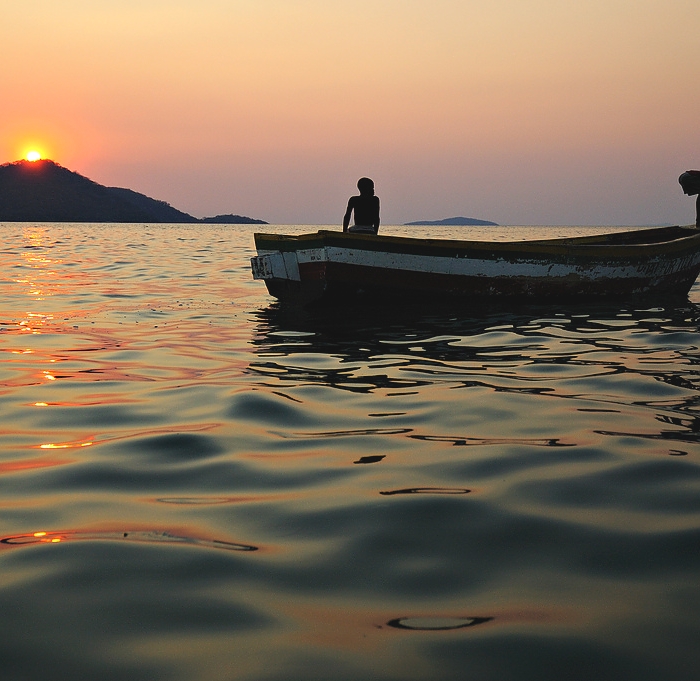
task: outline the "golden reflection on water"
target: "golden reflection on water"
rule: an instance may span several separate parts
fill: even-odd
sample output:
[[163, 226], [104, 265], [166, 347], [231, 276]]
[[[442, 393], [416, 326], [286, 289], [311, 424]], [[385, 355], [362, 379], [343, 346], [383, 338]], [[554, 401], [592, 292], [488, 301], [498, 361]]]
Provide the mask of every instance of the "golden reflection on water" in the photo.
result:
[[45, 449], [74, 449], [94, 446], [122, 440], [128, 440], [134, 438], [145, 438], [176, 433], [193, 433], [204, 432], [218, 428], [222, 424], [211, 423], [207, 424], [195, 424], [172, 427], [155, 428], [144, 430], [135, 430], [111, 431], [111, 434], [105, 433], [95, 433], [81, 438], [59, 442], [41, 444], [32, 448]]
[[56, 444], [51, 443], [47, 444], [42, 444], [38, 447], [41, 449], [63, 449], [76, 448], [87, 447], [91, 446], [95, 444], [92, 440], [85, 442], [76, 442]]
[[65, 465], [73, 463], [73, 459], [49, 457], [39, 457], [39, 458], [5, 461], [0, 462], [0, 475], [15, 473], [45, 468], [51, 468]]
[[24, 229], [23, 234], [25, 251], [21, 252], [21, 259], [24, 266], [30, 269], [33, 276], [17, 278], [14, 282], [27, 286], [26, 294], [38, 301], [42, 301], [47, 297], [54, 295], [61, 289], [56, 280], [63, 278], [56, 270], [55, 265], [60, 265], [61, 261], [49, 257], [43, 252], [35, 252], [46, 247], [48, 239], [48, 228], [29, 227]]

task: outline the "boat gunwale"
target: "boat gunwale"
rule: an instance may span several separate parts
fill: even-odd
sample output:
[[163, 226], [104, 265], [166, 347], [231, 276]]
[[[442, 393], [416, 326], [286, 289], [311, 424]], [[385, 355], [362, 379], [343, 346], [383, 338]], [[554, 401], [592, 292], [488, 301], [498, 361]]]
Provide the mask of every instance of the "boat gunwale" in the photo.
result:
[[655, 240], [644, 243], [606, 243], [604, 239], [628, 234], [632, 231], [553, 239], [497, 242], [410, 237], [386, 235], [357, 234], [326, 230], [297, 235], [266, 233], [254, 233], [256, 247], [260, 250], [278, 250], [287, 252], [332, 246], [372, 251], [380, 251], [449, 257], [501, 256], [544, 257], [553, 255], [575, 257], [601, 257], [607, 259], [619, 257], [640, 257], [690, 251], [694, 241], [700, 249], [700, 230], [693, 226], [674, 226], [670, 227], [634, 230], [634, 232], [651, 232], [663, 237], [666, 232], [677, 236], [663, 241]]

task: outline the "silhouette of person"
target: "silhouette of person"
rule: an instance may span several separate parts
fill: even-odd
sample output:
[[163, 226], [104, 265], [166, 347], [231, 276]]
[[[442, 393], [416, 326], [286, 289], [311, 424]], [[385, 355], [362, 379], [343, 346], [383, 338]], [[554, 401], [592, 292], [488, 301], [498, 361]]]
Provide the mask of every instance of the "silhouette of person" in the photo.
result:
[[[371, 179], [364, 177], [357, 181], [357, 187], [360, 192], [360, 196], [353, 196], [349, 199], [346, 212], [343, 219], [343, 232], [355, 232], [377, 234], [380, 223], [380, 204], [379, 199], [374, 193], [374, 183]], [[354, 211], [354, 225], [349, 227], [350, 218]]]
[[700, 171], [696, 170], [690, 170], [681, 174], [679, 178], [679, 182], [685, 194], [692, 196], [693, 195], [698, 195], [696, 202], [696, 226], [700, 228]]

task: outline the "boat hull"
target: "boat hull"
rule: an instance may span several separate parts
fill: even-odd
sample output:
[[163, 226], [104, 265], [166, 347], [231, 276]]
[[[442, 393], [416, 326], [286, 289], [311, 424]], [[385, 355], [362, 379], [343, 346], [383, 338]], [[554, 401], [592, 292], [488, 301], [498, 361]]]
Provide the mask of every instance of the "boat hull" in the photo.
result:
[[592, 237], [523, 242], [480, 242], [432, 240], [348, 234], [326, 231], [299, 236], [255, 234], [258, 257], [251, 259], [254, 277], [265, 281], [270, 294], [286, 302], [305, 304], [327, 299], [365, 294], [363, 298], [388, 297], [410, 300], [417, 298], [457, 298], [479, 301], [495, 299], [522, 299], [536, 301], [647, 295], [686, 295], [700, 272], [700, 233], [697, 229], [677, 227], [653, 230], [642, 230]]

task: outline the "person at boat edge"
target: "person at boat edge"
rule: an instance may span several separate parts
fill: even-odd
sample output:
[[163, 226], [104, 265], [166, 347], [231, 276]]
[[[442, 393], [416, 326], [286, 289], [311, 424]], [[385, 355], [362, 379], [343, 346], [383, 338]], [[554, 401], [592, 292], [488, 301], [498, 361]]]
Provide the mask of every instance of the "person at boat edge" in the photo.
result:
[[[377, 234], [380, 224], [380, 204], [379, 199], [375, 194], [374, 182], [370, 178], [364, 177], [358, 180], [357, 185], [360, 195], [350, 197], [343, 220], [343, 232]], [[351, 216], [354, 212], [354, 226], [349, 226]]]
[[696, 226], [700, 228], [700, 171], [696, 170], [690, 170], [681, 174], [679, 178], [679, 182], [685, 194], [690, 196], [694, 195], [698, 195], [696, 202]]

